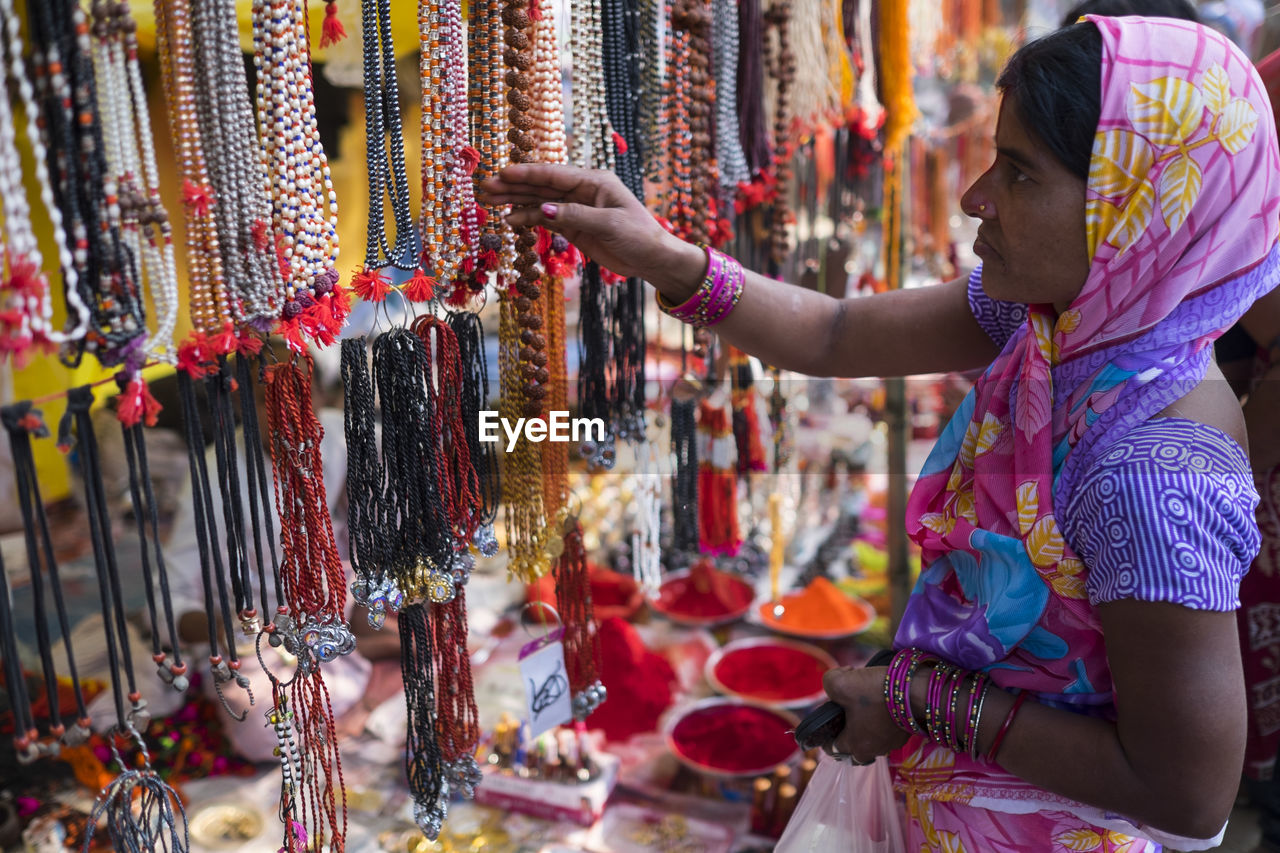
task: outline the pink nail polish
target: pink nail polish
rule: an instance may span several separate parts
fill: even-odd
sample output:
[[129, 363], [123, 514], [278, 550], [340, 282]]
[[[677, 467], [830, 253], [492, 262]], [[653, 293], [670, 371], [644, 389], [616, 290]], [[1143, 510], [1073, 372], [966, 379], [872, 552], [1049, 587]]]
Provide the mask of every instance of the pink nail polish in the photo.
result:
[[546, 218], [553, 220], [556, 218], [558, 211], [558, 205], [551, 203], [545, 203], [541, 205], [541, 211]]

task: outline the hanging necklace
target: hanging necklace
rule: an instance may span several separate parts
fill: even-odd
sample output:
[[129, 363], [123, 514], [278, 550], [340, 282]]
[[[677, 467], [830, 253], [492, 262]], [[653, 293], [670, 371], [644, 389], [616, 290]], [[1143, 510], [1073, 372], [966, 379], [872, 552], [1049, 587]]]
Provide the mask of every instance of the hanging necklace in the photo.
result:
[[[526, 72], [532, 67], [532, 57], [513, 48], [505, 49], [502, 0], [478, 0], [470, 4], [470, 23], [467, 29], [470, 138], [473, 148], [481, 155], [474, 174], [476, 180], [484, 180], [498, 173], [509, 162], [506, 142], [507, 90], [505, 75], [506, 60], [510, 58], [514, 72]], [[512, 236], [501, 210], [478, 213], [479, 233], [462, 263], [463, 275], [472, 294], [483, 292], [491, 274], [500, 271], [505, 246]]]
[[[67, 669], [76, 706], [76, 716], [69, 728], [61, 718], [57, 695], [57, 681], [48, 679], [53, 667], [47, 642], [39, 643], [46, 678], [52, 722], [48, 732], [65, 746], [79, 746], [91, 736], [91, 726], [71, 642], [71, 628], [45, 507], [40, 491], [30, 439], [47, 437], [49, 433], [40, 412], [32, 408], [30, 403], [20, 402], [0, 409], [0, 420], [7, 432], [13, 461], [19, 509], [23, 518], [27, 563], [36, 604], [37, 632], [43, 623], [45, 611], [42, 601], [43, 573], [47, 575], [67, 660]], [[17, 721], [14, 733], [25, 741], [16, 744], [19, 760], [29, 760], [41, 754], [53, 754], [58, 748], [52, 744], [37, 744], [29, 714], [27, 724]], [[16, 685], [15, 691], [25, 695], [25, 685], [15, 645], [9, 647], [14, 651], [5, 653], [6, 664], [16, 667], [17, 678], [6, 672], [7, 684]], [[2, 591], [5, 609], [9, 606], [10, 599], [7, 589]], [[15, 710], [22, 704], [15, 699]]]
[[570, 516], [565, 519], [563, 527], [564, 549], [554, 569], [556, 598], [564, 628], [565, 667], [572, 696], [571, 706], [574, 719], [582, 722], [607, 698], [607, 691], [599, 678], [600, 656], [599, 637], [594, 615], [588, 566], [581, 525], [577, 518]]
[[203, 141], [223, 276], [228, 295], [214, 349], [221, 355], [233, 351], [235, 344], [234, 328], [246, 324], [260, 333], [268, 332], [280, 310], [283, 283], [274, 245], [270, 239], [272, 215], [265, 164], [255, 142], [257, 134], [240, 45], [237, 19], [234, 9], [225, 4], [199, 2], [191, 5], [192, 35], [195, 47], [196, 113]]
[[305, 837], [339, 850], [344, 848], [347, 823], [346, 795], [331, 704], [321, 670], [322, 664], [354, 650], [356, 641], [343, 620], [346, 594], [345, 579], [334, 540], [325, 489], [320, 444], [323, 433], [312, 406], [310, 358], [303, 356], [267, 367], [264, 376], [277, 514], [280, 520], [280, 599], [273, 622], [265, 627], [272, 646], [281, 646], [298, 659], [298, 671], [288, 684], [288, 703], [281, 702], [285, 688], [273, 690], [275, 718], [284, 719], [291, 713], [304, 765], [300, 780], [286, 774], [282, 795], [282, 814], [286, 819], [286, 847], [294, 851], [297, 838], [294, 822], [305, 828]]
[[764, 98], [764, 19], [760, 0], [741, 0], [737, 9], [737, 24], [739, 55], [735, 85], [736, 91], [736, 110], [739, 122], [737, 132], [749, 174], [746, 180], [767, 170], [771, 164], [772, 154]]
[[790, 228], [794, 221], [794, 214], [788, 205], [792, 173], [792, 157], [790, 91], [796, 75], [797, 61], [791, 46], [790, 34], [792, 23], [791, 0], [770, 0], [769, 8], [764, 14], [765, 21], [775, 32], [776, 48], [769, 52], [767, 68], [776, 85], [773, 112], [774, 133], [773, 142], [775, 173], [774, 199], [769, 224], [770, 262], [775, 271], [786, 259], [790, 252]]
[[123, 239], [139, 265], [139, 273], [145, 277], [157, 315], [155, 331], [144, 345], [146, 352], [171, 363], [175, 356], [173, 336], [177, 318], [178, 290], [172, 235], [168, 214], [160, 200], [159, 179], [148, 109], [137, 54], [136, 25], [126, 4], [95, 3], [91, 6], [93, 42], [92, 53], [102, 113], [102, 124], [108, 170], [117, 184]]
[[479, 525], [471, 541], [485, 557], [497, 554], [498, 546], [493, 527], [501, 497], [501, 485], [497, 453], [494, 443], [479, 440], [479, 413], [488, 410], [489, 375], [483, 327], [478, 314], [461, 311], [449, 315], [448, 322], [453, 329], [458, 343], [460, 365], [463, 377], [462, 383], [461, 416], [467, 432], [467, 440], [477, 478], [479, 505], [478, 517]]
[[34, 155], [35, 174], [43, 204], [53, 223], [53, 234], [63, 270], [69, 325], [65, 334], [53, 328], [50, 286], [42, 267], [44, 263], [31, 225], [30, 212], [14, 133], [15, 125], [7, 97], [0, 104], [0, 200], [4, 209], [3, 235], [5, 274], [0, 281], [0, 310], [7, 319], [0, 321], [0, 358], [9, 353], [21, 368], [32, 351], [80, 340], [88, 329], [89, 311], [80, 296], [76, 269], [67, 245], [60, 207], [55, 203], [47, 161], [47, 153], [39, 127], [39, 113], [23, 59], [18, 20], [10, 0], [0, 0], [0, 24], [4, 31], [0, 38], [0, 66], [19, 94], [26, 117], [27, 138]]
[[574, 140], [572, 161], [577, 165], [590, 168], [614, 170], [615, 165], [613, 131], [607, 112], [603, 55], [600, 0], [584, 0], [571, 6], [571, 46], [573, 61], [573, 116]]
[[641, 121], [643, 137], [642, 153], [645, 177], [653, 181], [660, 181], [668, 166], [669, 142], [669, 117], [664, 107], [666, 96], [666, 44], [668, 32], [668, 5], [666, 0], [637, 0], [637, 13], [640, 19], [640, 57], [642, 82], [639, 93], [640, 101], [638, 117]]
[[30, 5], [30, 25], [36, 93], [40, 100], [46, 151], [54, 180], [54, 197], [61, 210], [61, 218], [77, 251], [72, 254], [81, 300], [90, 307], [89, 329], [84, 338], [62, 354], [69, 364], [76, 364], [84, 351], [93, 352], [106, 367], [126, 363], [136, 370], [146, 358], [142, 348], [146, 335], [145, 310], [133, 256], [122, 239], [120, 210], [115, 183], [107, 168], [90, 49], [89, 28], [79, 4], [65, 0]]
[[273, 203], [273, 228], [279, 244], [277, 251], [283, 255], [284, 294], [278, 331], [295, 351], [301, 352], [308, 338], [326, 346], [334, 341], [349, 309], [347, 293], [339, 286], [336, 265], [338, 253], [336, 192], [321, 141], [315, 106], [305, 3], [298, 0], [253, 0], [254, 59], [257, 78], [258, 127], [262, 129], [260, 140], [267, 166]]
[[[395, 62], [395, 51], [391, 36], [390, 15], [390, 0], [362, 0], [363, 70], [367, 162], [369, 178], [369, 210], [364, 275], [388, 265], [397, 269], [412, 270], [417, 268], [417, 235], [412, 221]], [[384, 197], [390, 198], [395, 230], [394, 245], [388, 245], [384, 212]]]
[[720, 167], [720, 186], [722, 191], [731, 195], [739, 183], [750, 180], [751, 175], [739, 136], [738, 99], [738, 83], [740, 50], [739, 13], [738, 3], [733, 0], [712, 0], [712, 54], [716, 96], [715, 106], [715, 145], [716, 159]]
[[[111, 534], [106, 498], [101, 476], [99, 451], [89, 412], [94, 397], [90, 386], [81, 386], [68, 392], [66, 413], [59, 428], [59, 446], [70, 447], [72, 426], [75, 430], [79, 468], [85, 488], [86, 510], [98, 579], [112, 692], [118, 722], [108, 738], [112, 753], [122, 773], [101, 792], [90, 819], [90, 837], [97, 822], [105, 816], [114, 849], [127, 851], [184, 850], [188, 847], [185, 814], [176, 793], [152, 770], [143, 738], [151, 719], [137, 686], [130, 651], [121, 585]], [[141, 753], [142, 768], [129, 766], [122, 760], [115, 744], [118, 737], [136, 741]]]

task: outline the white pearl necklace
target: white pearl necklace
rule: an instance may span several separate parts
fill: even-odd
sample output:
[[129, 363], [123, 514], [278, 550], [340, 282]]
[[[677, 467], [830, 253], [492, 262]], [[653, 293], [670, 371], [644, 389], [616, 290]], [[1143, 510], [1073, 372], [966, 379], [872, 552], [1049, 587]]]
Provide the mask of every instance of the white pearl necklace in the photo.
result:
[[137, 45], [126, 5], [111, 26], [97, 30], [91, 49], [98, 94], [108, 172], [105, 177], [106, 193], [119, 196], [123, 240], [139, 263], [139, 276], [151, 294], [157, 315], [155, 330], [144, 344], [145, 351], [152, 357], [172, 364], [176, 359], [174, 336], [179, 304], [177, 279], [172, 233], [167, 214], [160, 199], [159, 182], [152, 132], [137, 57]]

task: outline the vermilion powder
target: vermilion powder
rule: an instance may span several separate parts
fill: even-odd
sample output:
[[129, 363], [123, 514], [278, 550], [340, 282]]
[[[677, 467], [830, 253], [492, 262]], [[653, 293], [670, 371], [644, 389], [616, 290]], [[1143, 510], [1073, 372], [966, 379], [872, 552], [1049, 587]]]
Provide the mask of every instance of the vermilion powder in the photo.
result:
[[694, 711], [680, 720], [672, 731], [674, 746], [679, 754], [699, 765], [728, 772], [739, 772], [769, 768], [786, 761], [796, 751], [796, 743], [788, 732], [792, 727], [785, 719], [765, 709], [746, 706], [724, 705]]
[[661, 609], [674, 615], [695, 618], [714, 618], [731, 614], [742, 610], [748, 606], [753, 597], [752, 587], [734, 575], [717, 570], [707, 559], [694, 565], [687, 576], [666, 581], [662, 586], [659, 599]]
[[762, 645], [737, 649], [726, 654], [717, 664], [714, 671], [716, 679], [732, 692], [753, 698], [768, 701], [788, 701], [812, 696], [822, 690], [826, 664], [803, 650], [781, 645]]

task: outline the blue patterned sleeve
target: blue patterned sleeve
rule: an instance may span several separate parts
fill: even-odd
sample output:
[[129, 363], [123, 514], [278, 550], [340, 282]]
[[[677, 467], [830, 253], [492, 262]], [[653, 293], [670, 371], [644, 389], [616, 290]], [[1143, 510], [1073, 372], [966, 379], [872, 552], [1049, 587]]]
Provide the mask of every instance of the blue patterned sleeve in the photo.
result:
[[1239, 446], [1217, 430], [1189, 421], [1171, 418], [1154, 420], [1132, 431], [1108, 451], [1081, 483], [1064, 519], [1064, 532], [1087, 568], [1086, 586], [1092, 605], [1124, 599], [1171, 602], [1199, 610], [1230, 611], [1239, 608], [1239, 583], [1261, 544], [1254, 512], [1258, 502], [1247, 459]]
[[979, 264], [970, 275], [967, 289], [968, 301], [971, 312], [981, 328], [991, 338], [998, 348], [1002, 349], [1017, 330], [1026, 321], [1027, 309], [1025, 304], [994, 299], [986, 294], [981, 285], [982, 264]]

